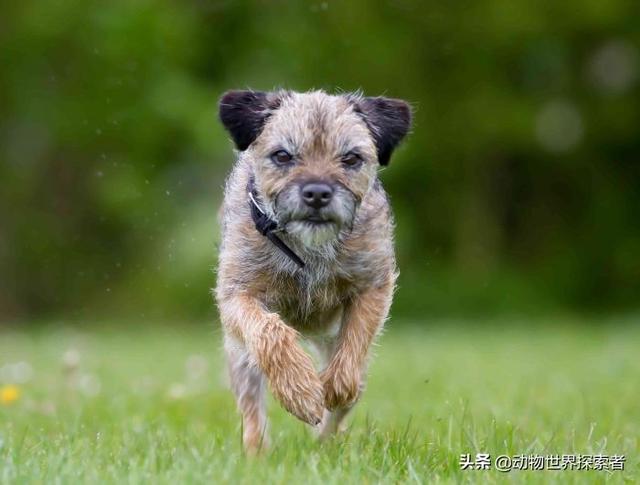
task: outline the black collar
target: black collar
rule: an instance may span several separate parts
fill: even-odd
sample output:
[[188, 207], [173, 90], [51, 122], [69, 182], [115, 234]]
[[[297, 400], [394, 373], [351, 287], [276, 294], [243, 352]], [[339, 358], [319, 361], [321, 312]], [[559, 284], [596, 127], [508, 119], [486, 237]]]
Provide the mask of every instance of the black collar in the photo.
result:
[[253, 176], [251, 176], [248, 183], [247, 189], [251, 216], [256, 228], [261, 234], [267, 238], [288, 257], [301, 269], [305, 267], [304, 261], [288, 246], [274, 233], [278, 228], [277, 222], [271, 219], [266, 213], [259, 203], [259, 195], [255, 187], [255, 182]]

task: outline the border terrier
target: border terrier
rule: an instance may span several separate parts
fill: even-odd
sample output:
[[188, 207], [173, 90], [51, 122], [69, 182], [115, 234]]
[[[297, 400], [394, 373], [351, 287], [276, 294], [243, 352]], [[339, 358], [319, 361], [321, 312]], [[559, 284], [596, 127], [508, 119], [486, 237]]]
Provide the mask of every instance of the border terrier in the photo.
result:
[[[365, 97], [358, 93], [331, 95], [321, 91], [301, 93], [289, 91], [229, 91], [220, 99], [219, 116], [238, 150], [238, 159], [226, 183], [222, 214], [222, 237], [215, 294], [220, 314], [231, 384], [242, 418], [244, 449], [254, 453], [267, 445], [267, 423], [264, 394], [267, 381], [274, 396], [288, 412], [317, 429], [321, 438], [334, 434], [363, 391], [369, 350], [388, 316], [397, 275], [393, 241], [393, 221], [389, 202], [377, 174], [379, 165], [387, 165], [395, 148], [409, 131], [412, 111], [405, 101], [381, 97]], [[301, 345], [302, 339], [316, 352], [319, 372], [313, 360]]]

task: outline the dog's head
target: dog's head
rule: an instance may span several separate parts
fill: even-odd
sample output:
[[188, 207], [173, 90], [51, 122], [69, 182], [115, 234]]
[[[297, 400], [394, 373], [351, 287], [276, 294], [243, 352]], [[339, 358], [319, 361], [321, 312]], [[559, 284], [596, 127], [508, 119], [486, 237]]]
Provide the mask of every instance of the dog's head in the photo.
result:
[[320, 91], [305, 93], [282, 91], [268, 93], [249, 91], [229, 91], [220, 100], [220, 119], [231, 135], [242, 157], [250, 163], [257, 189], [269, 214], [288, 233], [308, 246], [318, 246], [336, 239], [342, 229], [351, 227], [360, 203], [375, 181], [378, 165], [387, 165], [394, 149], [410, 129], [411, 109], [404, 101], [380, 97], [370, 98], [354, 94], [330, 95]]

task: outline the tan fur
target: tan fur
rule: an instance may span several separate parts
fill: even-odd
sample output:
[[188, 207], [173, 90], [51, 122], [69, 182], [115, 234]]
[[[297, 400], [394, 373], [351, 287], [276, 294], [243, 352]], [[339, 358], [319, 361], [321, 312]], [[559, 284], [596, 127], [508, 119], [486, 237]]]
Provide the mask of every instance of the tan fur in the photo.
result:
[[[313, 426], [319, 425], [320, 436], [326, 437], [337, 431], [341, 421], [363, 391], [369, 348], [381, 329], [390, 308], [396, 276], [392, 231], [393, 224], [387, 198], [377, 177], [378, 166], [375, 142], [367, 125], [348, 96], [331, 96], [323, 92], [299, 93], [277, 93], [279, 103], [252, 144], [242, 152], [227, 182], [222, 216], [223, 236], [219, 259], [216, 295], [224, 331], [232, 385], [243, 418], [244, 446], [252, 452], [267, 445], [263, 389], [265, 377], [274, 395], [287, 411]], [[320, 229], [287, 217], [295, 212], [300, 184], [307, 180], [326, 180], [338, 187], [334, 208], [340, 223], [325, 225]], [[255, 229], [249, 212], [247, 185], [252, 175], [267, 214], [286, 229], [279, 235], [306, 263], [306, 268], [300, 269]], [[298, 341], [303, 338], [315, 345], [323, 355], [326, 368], [319, 374]], [[357, 148], [365, 161], [358, 170], [345, 169], [340, 160], [341, 153]], [[280, 147], [296, 155], [296, 164], [286, 169], [275, 165], [269, 156]]]

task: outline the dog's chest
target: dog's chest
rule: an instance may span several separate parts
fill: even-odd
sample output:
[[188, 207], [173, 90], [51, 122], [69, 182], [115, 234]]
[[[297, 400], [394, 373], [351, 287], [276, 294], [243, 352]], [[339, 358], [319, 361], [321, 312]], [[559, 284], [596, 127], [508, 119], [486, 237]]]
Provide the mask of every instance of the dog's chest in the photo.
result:
[[322, 330], [336, 319], [336, 313], [340, 311], [352, 294], [351, 286], [344, 280], [334, 275], [328, 275], [324, 278], [317, 278], [313, 275], [307, 276], [298, 274], [296, 277], [292, 276], [274, 278], [273, 284], [268, 287], [265, 300], [269, 310], [278, 313], [286, 323], [305, 333], [315, 333]]

